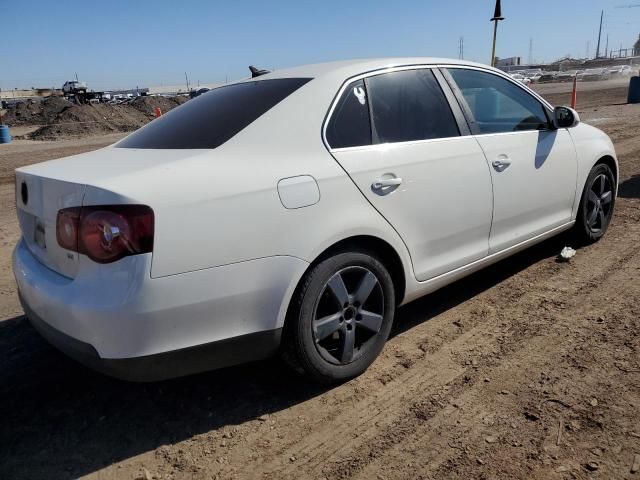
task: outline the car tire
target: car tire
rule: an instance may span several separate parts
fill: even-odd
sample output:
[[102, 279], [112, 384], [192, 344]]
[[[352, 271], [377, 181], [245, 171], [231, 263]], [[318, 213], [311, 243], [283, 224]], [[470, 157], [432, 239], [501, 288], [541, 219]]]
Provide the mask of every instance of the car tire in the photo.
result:
[[395, 293], [392, 279], [386, 267], [374, 255], [364, 252], [343, 252], [322, 260], [305, 274], [294, 294], [285, 325], [283, 343], [283, 358], [291, 367], [318, 383], [331, 384], [345, 381], [363, 373], [377, 357], [385, 344], [392, 326], [395, 310]]
[[611, 220], [614, 210], [616, 191], [616, 182], [615, 177], [609, 166], [605, 164], [597, 164], [591, 171], [585, 184], [581, 198], [574, 228], [574, 237], [579, 244], [588, 244], [596, 242], [605, 234]]

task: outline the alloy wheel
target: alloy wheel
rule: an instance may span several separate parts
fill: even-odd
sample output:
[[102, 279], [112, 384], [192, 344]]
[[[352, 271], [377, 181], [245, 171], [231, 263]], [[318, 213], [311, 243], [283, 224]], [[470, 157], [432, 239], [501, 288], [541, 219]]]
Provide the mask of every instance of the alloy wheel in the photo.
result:
[[374, 340], [381, 330], [384, 316], [385, 301], [383, 289], [376, 275], [365, 267], [351, 266], [338, 271], [326, 282], [314, 307], [312, 324], [313, 330], [313, 337], [317, 350], [324, 359], [332, 364], [343, 365], [349, 364], [364, 354], [374, 345]]
[[588, 192], [586, 214], [586, 222], [589, 229], [595, 233], [599, 232], [605, 228], [608, 221], [611, 210], [613, 197], [613, 191], [611, 183], [606, 174], [599, 174], [593, 181]]

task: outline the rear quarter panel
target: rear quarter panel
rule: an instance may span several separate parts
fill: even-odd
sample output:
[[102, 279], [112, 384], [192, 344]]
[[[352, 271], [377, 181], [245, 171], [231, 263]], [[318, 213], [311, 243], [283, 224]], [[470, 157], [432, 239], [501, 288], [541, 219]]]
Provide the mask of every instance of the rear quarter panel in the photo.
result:
[[[272, 256], [294, 256], [310, 263], [323, 251], [337, 241], [356, 235], [372, 235], [387, 241], [398, 253], [406, 265], [411, 265], [404, 245], [395, 231], [368, 202], [325, 148], [321, 138], [322, 123], [331, 102], [342, 82], [311, 81], [221, 146], [213, 150], [199, 152], [182, 160], [108, 179], [103, 184], [87, 187], [85, 204], [109, 203], [111, 196], [117, 204], [123, 201], [146, 204], [153, 208], [155, 216], [155, 232], [151, 276], [156, 278]], [[286, 209], [281, 202], [277, 188], [279, 180], [299, 175], [311, 175], [320, 187], [320, 201], [304, 208]]]

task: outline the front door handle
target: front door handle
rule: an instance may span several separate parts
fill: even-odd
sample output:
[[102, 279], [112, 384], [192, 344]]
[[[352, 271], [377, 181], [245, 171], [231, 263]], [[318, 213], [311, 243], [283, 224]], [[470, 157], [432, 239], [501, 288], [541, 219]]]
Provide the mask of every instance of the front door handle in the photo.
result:
[[389, 176], [385, 176], [378, 179], [371, 184], [371, 188], [373, 192], [379, 195], [384, 196], [398, 188], [403, 182], [402, 178]]
[[506, 156], [505, 158], [501, 158], [493, 161], [492, 164], [493, 168], [498, 172], [501, 172], [505, 170], [511, 165], [511, 161]]

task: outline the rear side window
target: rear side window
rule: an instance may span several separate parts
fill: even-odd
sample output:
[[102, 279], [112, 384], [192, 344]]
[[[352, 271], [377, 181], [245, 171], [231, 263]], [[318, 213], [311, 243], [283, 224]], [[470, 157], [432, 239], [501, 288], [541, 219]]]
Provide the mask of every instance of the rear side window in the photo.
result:
[[455, 81], [470, 109], [480, 133], [497, 133], [545, 129], [549, 127], [549, 122], [543, 106], [537, 99], [512, 82], [493, 74], [481, 71], [452, 68], [449, 72]]
[[363, 80], [358, 80], [353, 82], [346, 88], [337, 104], [327, 127], [326, 135], [327, 141], [332, 148], [339, 148], [369, 145], [371, 144], [371, 125], [365, 84]]
[[146, 126], [130, 135], [115, 146], [121, 148], [160, 149], [211, 149], [220, 146], [281, 101], [312, 79], [306, 78], [285, 78], [239, 83], [214, 89], [193, 99], [155, 120]]
[[454, 137], [460, 134], [456, 121], [446, 98], [432, 72], [427, 69], [396, 71], [367, 78], [367, 88], [370, 99], [373, 122], [373, 139], [375, 143], [399, 142]]

